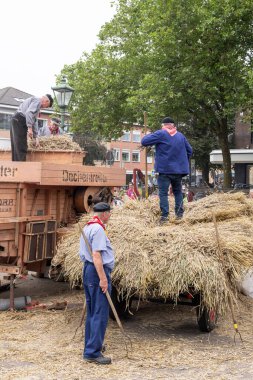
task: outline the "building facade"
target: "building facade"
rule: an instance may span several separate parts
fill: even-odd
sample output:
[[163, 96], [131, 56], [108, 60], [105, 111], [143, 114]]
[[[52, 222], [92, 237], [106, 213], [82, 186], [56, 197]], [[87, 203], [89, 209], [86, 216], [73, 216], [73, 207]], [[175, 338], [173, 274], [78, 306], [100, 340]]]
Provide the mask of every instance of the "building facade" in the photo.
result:
[[[236, 184], [248, 185], [253, 187], [253, 120], [250, 120], [249, 115], [243, 112], [239, 112], [236, 117], [235, 131], [233, 135], [233, 149], [230, 149], [231, 158], [231, 162], [233, 166], [235, 175], [234, 179]], [[210, 154], [210, 161], [215, 164], [223, 164], [223, 159], [221, 150], [213, 150]]]
[[[143, 174], [146, 174], [145, 154], [145, 150], [141, 146], [141, 140], [144, 135], [144, 130], [143, 126], [137, 125], [133, 125], [131, 129], [124, 132], [122, 136], [118, 139], [114, 139], [107, 143], [107, 150], [112, 151], [113, 155], [113, 166], [117, 168], [124, 168], [126, 171], [126, 181], [127, 185], [132, 179], [133, 175], [133, 170], [137, 169], [141, 170]], [[151, 151], [147, 156], [147, 167], [148, 175], [151, 177], [154, 166], [154, 157]]]

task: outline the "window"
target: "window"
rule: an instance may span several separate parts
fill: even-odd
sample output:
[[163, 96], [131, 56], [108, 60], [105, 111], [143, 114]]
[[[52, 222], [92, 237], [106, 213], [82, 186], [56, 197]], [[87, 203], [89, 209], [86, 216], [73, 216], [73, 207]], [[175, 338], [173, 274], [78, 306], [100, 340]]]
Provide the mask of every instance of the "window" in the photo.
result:
[[129, 150], [122, 150], [122, 161], [125, 162], [130, 162], [130, 154]]
[[134, 130], [133, 133], [133, 142], [135, 142], [139, 143], [141, 140], [141, 132], [136, 130]]
[[114, 161], [120, 161], [120, 149], [116, 148], [114, 148], [113, 151]]
[[9, 130], [10, 128], [11, 123], [11, 119], [12, 115], [8, 114], [0, 114], [0, 129]]
[[140, 151], [133, 151], [132, 154], [132, 162], [140, 162]]
[[121, 139], [123, 140], [121, 141], [131, 141], [130, 136], [130, 131], [124, 131], [124, 134]]

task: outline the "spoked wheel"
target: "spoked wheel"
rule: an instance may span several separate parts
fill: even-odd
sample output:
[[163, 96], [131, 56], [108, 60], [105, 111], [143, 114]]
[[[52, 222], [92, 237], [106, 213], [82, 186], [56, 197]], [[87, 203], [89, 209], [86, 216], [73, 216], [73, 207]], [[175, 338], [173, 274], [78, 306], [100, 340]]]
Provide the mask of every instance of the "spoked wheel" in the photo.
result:
[[[118, 293], [115, 287], [113, 286], [112, 285], [111, 298], [113, 303], [116, 310], [118, 314], [119, 318], [126, 318], [130, 316], [129, 309], [130, 309], [132, 300], [130, 299], [128, 304], [127, 305], [126, 299], [123, 299], [118, 297]], [[115, 320], [115, 317], [110, 307], [109, 315], [111, 319]]]
[[205, 307], [202, 308], [198, 307], [196, 309], [197, 315], [197, 319], [198, 325], [200, 330], [204, 332], [210, 332], [215, 328], [217, 320], [217, 314], [215, 310], [213, 309], [208, 309]]

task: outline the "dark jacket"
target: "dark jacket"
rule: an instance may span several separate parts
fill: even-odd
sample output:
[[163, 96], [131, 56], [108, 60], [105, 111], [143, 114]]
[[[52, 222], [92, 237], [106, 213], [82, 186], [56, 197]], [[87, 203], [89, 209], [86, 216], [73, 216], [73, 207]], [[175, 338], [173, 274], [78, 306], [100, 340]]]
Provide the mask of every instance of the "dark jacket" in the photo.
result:
[[141, 144], [144, 146], [150, 146], [155, 145], [156, 150], [155, 159], [155, 172], [163, 174], [180, 174], [185, 175], [189, 174], [189, 159], [192, 154], [192, 148], [191, 146], [183, 134], [177, 131], [177, 132], [173, 137], [165, 130], [162, 129], [147, 135], [142, 138]]

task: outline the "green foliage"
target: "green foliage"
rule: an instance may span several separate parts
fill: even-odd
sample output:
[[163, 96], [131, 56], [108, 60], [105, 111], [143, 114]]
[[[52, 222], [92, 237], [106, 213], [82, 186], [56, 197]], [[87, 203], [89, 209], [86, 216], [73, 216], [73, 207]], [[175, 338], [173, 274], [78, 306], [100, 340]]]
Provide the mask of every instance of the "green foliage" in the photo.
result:
[[[70, 85], [75, 88], [73, 100], [72, 120], [76, 130], [80, 131], [88, 126], [92, 131], [108, 138], [120, 136], [125, 128], [124, 123], [143, 123], [143, 111], [148, 111], [148, 124], [151, 129], [158, 129], [161, 119], [168, 114], [182, 123], [198, 126], [204, 139], [208, 139], [206, 158], [211, 149], [216, 146], [216, 135], [223, 153], [225, 178], [225, 184], [229, 185], [231, 177], [230, 169], [231, 165], [227, 137], [234, 123], [235, 113], [241, 108], [245, 109], [252, 106], [253, 86], [253, 66], [252, 45], [253, 25], [252, 21], [253, 7], [252, 0], [128, 0], [117, 0], [117, 14], [112, 21], [104, 25], [99, 34], [100, 42], [90, 55], [84, 54], [83, 58], [74, 65], [64, 67], [63, 72], [67, 75]], [[206, 149], [206, 141], [194, 138], [195, 127], [192, 132], [188, 128], [187, 132], [192, 141], [201, 163], [203, 158], [200, 153]]]
[[94, 166], [95, 164], [94, 160], [98, 160], [105, 161], [107, 150], [106, 148], [100, 140], [93, 134], [89, 131], [84, 132], [86, 133], [75, 133], [73, 136], [73, 141], [77, 142], [83, 149], [86, 153], [86, 155], [84, 160], [84, 164]]

